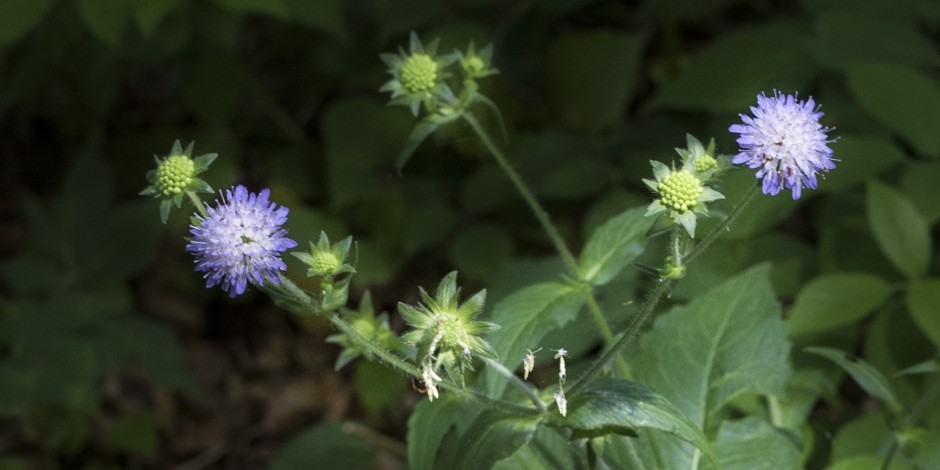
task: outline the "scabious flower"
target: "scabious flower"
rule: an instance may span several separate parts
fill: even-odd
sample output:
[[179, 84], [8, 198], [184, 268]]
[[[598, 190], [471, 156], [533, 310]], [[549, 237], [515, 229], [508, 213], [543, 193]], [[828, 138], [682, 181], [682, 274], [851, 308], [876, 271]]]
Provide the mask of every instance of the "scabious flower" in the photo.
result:
[[257, 194], [249, 192], [244, 186], [239, 185], [226, 191], [221, 201], [217, 201], [217, 207], [207, 207], [207, 216], [196, 216], [197, 225], [192, 225], [189, 230], [193, 237], [186, 249], [194, 255], [196, 271], [204, 272], [208, 287], [219, 285], [232, 297], [243, 294], [249, 282], [260, 286], [266, 282], [279, 283], [278, 272], [288, 269], [279, 254], [298, 245], [295, 241], [286, 237], [287, 231], [281, 227], [286, 222], [289, 209], [269, 201], [270, 190], [266, 189]]
[[744, 164], [753, 169], [758, 169], [755, 177], [763, 179], [762, 188], [764, 194], [775, 195], [785, 188], [790, 189], [794, 200], [799, 198], [804, 187], [817, 189], [817, 174], [827, 172], [836, 167], [832, 156], [833, 152], [827, 144], [833, 141], [826, 134], [832, 129], [821, 125], [819, 119], [823, 116], [812, 97], [804, 101], [798, 100], [796, 95], [786, 95], [776, 91], [769, 97], [763, 94], [757, 95], [758, 105], [750, 108], [753, 117], [741, 114], [742, 123], [730, 126], [729, 131], [740, 135], [737, 140], [741, 151], [731, 160], [735, 164]]

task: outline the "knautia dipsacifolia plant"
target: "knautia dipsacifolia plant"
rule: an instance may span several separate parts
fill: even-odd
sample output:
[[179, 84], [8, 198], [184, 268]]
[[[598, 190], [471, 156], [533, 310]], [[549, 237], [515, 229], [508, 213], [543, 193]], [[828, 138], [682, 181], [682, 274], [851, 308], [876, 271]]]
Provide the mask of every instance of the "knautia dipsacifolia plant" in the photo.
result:
[[[210, 288], [219, 285], [232, 297], [254, 285], [294, 315], [323, 315], [339, 330], [327, 340], [342, 346], [337, 368], [360, 358], [379, 361], [407, 376], [434, 402], [416, 411], [409, 426], [441, 431], [414, 443], [413, 465], [424, 468], [489, 468], [505, 457], [539, 467], [518, 450], [534, 441], [544, 448], [551, 441], [566, 462], [604, 462], [605, 468], [709, 468], [719, 466], [736, 435], [736, 416], [745, 415], [756, 433], [783, 427], [779, 408], [788, 369], [786, 332], [775, 326], [758, 341], [745, 340], [747, 324], [781, 322], [766, 266], [753, 268], [684, 306], [673, 308], [644, 332], [659, 305], [690, 270], [689, 266], [718, 236], [728, 232], [743, 207], [760, 189], [770, 196], [789, 188], [795, 200], [804, 188], [817, 188], [817, 175], [835, 168], [828, 132], [812, 98], [801, 102], [789, 94], [758, 95], [758, 106], [729, 130], [738, 136], [739, 150], [733, 158], [717, 154], [714, 138], [706, 145], [689, 134], [675, 161], [653, 161], [651, 178], [635, 177], [653, 192], [648, 204], [618, 213], [597, 227], [576, 253], [476, 114], [479, 103], [499, 114], [494, 104], [480, 92], [479, 80], [494, 76], [491, 47], [439, 54], [437, 40], [425, 45], [413, 33], [408, 50], [382, 56], [391, 77], [380, 89], [391, 94], [389, 104], [405, 106], [418, 122], [397, 164], [399, 170], [425, 138], [445, 125], [462, 121], [477, 137], [525, 201], [565, 267], [553, 281], [526, 285], [487, 310], [485, 290], [461, 300], [456, 271], [444, 276], [433, 296], [421, 289], [419, 303], [398, 303], [404, 331], [392, 329], [387, 313], [377, 315], [367, 291], [355, 311], [346, 307], [355, 261], [350, 259], [351, 237], [332, 244], [324, 232], [314, 244], [310, 234], [285, 232], [289, 209], [271, 201], [268, 189], [255, 193], [241, 185], [225, 191], [213, 205], [200, 203], [194, 192], [208, 189], [194, 178], [212, 159], [192, 160], [176, 144], [169, 158], [159, 161], [147, 193], [179, 203], [180, 194], [190, 195], [197, 204], [187, 247]], [[736, 205], [728, 206], [720, 189], [732, 163], [755, 169], [760, 182]], [[586, 334], [597, 349], [545, 343], [549, 331], [565, 328], [584, 310], [588, 316], [577, 336]], [[650, 290], [636, 309], [611, 309], [610, 295], [624, 299], [631, 295], [610, 290], [615, 278], [648, 285]], [[627, 276], [653, 236], [668, 234], [664, 253], [644, 255], [658, 265], [644, 271], [651, 279]], [[294, 240], [309, 240], [309, 250], [290, 252], [306, 266], [306, 272], [290, 273], [281, 256], [298, 245]], [[539, 367], [557, 371], [557, 382], [534, 378]], [[715, 218], [704, 238], [696, 235], [703, 217]], [[697, 353], [670, 354], [677, 341]], [[535, 354], [544, 349], [555, 352], [540, 364]], [[310, 276], [305, 288], [291, 280]], [[721, 200], [721, 210], [709, 210]]]

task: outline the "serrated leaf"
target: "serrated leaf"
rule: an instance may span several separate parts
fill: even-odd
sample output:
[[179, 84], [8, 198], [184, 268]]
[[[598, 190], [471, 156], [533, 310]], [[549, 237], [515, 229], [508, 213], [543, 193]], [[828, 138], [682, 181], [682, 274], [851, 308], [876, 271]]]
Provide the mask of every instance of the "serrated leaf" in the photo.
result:
[[645, 217], [646, 208], [632, 208], [610, 219], [595, 230], [588, 240], [580, 256], [579, 265], [581, 277], [594, 285], [602, 285], [608, 282], [614, 277], [629, 263], [635, 259], [642, 253], [645, 246], [645, 234], [655, 221], [655, 217]]
[[869, 225], [875, 238], [883, 252], [894, 265], [909, 278], [916, 279], [922, 276], [927, 270], [931, 248], [928, 226], [913, 204], [904, 196], [892, 188], [873, 180], [868, 186], [866, 201], [866, 209]]
[[456, 447], [456, 453], [450, 456], [453, 460], [447, 465], [440, 468], [454, 468], [462, 470], [491, 469], [496, 462], [509, 456], [532, 439], [540, 423], [540, 417], [536, 415], [512, 415], [500, 410], [491, 409], [483, 412], [463, 434]]
[[322, 468], [339, 469], [373, 468], [376, 450], [368, 441], [352, 434], [351, 429], [357, 424], [333, 423], [326, 423], [309, 428], [289, 442], [286, 446], [272, 461], [269, 468], [273, 470], [281, 470]]
[[441, 467], [434, 465], [442, 440], [452, 426], [461, 431], [467, 428], [481, 410], [480, 408], [461, 401], [452, 395], [444, 393], [441, 398], [433, 402], [425, 400], [420, 402], [414, 409], [408, 421], [408, 433], [407, 440], [409, 469], [414, 470], [433, 470]]
[[0, 3], [0, 46], [4, 46], [17, 40], [35, 26], [43, 17], [53, 4], [55, 0], [5, 0]]
[[[641, 337], [636, 350], [629, 353], [637, 380], [662, 394], [676, 406], [701, 430], [716, 426], [722, 410], [730, 401], [744, 394], [782, 395], [791, 369], [787, 359], [790, 346], [786, 339], [786, 325], [780, 317], [780, 310], [769, 281], [769, 265], [763, 264], [744, 271], [686, 305], [675, 308], [657, 318], [652, 330]], [[670, 469], [693, 468], [697, 451], [686, 444], [652, 436], [653, 444], [669, 457], [663, 464]]]
[[101, 40], [112, 47], [116, 47], [120, 42], [126, 27], [129, 17], [129, 3], [125, 0], [77, 0], [80, 14], [88, 28]]
[[646, 429], [658, 429], [691, 443], [704, 452], [707, 457], [712, 460], [716, 458], [704, 434], [665, 397], [636, 382], [614, 379], [600, 379], [592, 382], [582, 389], [568, 397], [568, 413], [565, 418], [553, 413], [549, 422], [555, 426], [571, 428], [576, 431], [599, 431], [604, 434], [615, 432], [621, 433], [619, 429], [631, 430]]
[[[538, 349], [540, 340], [550, 331], [573, 321], [587, 298], [588, 291], [584, 287], [554, 282], [544, 282], [526, 287], [508, 296], [497, 304], [489, 320], [501, 327], [489, 333], [489, 340], [500, 361], [511, 370], [519, 369], [527, 349]], [[499, 396], [506, 387], [506, 379], [491, 371], [487, 371], [487, 388], [490, 396]]]
[[688, 65], [676, 78], [662, 84], [649, 106], [657, 108], [688, 109], [706, 110], [714, 113], [741, 112], [753, 104], [756, 94], [773, 90], [800, 90], [815, 72], [814, 66], [804, 47], [797, 38], [804, 35], [803, 26], [795, 21], [783, 20], [749, 28], [743, 28], [726, 35], [708, 44], [690, 60]]
[[821, 276], [807, 283], [795, 299], [793, 307], [789, 311], [788, 328], [790, 337], [825, 331], [849, 324], [863, 317], [885, 301], [892, 291], [890, 285], [878, 276], [864, 273], [834, 273]]
[[792, 435], [789, 439], [784, 431], [775, 428], [761, 418], [752, 416], [738, 421], [722, 423], [714, 447], [722, 470], [764, 470], [795, 469], [800, 467], [801, 459], [801, 450], [798, 446], [797, 435]]
[[906, 302], [912, 317], [922, 332], [940, 349], [940, 279], [930, 279], [922, 282], [913, 283], [907, 291]]
[[920, 153], [935, 158], [940, 157], [940, 133], [936, 132], [934, 123], [940, 122], [940, 89], [937, 82], [917, 69], [903, 65], [880, 63], [867, 63], [848, 67], [846, 71], [848, 86], [859, 102], [872, 116], [914, 146]]
[[836, 363], [854, 378], [857, 383], [873, 397], [883, 402], [891, 413], [896, 414], [901, 411], [903, 407], [897, 397], [892, 386], [881, 373], [865, 360], [833, 348], [819, 347], [808, 347], [803, 350], [824, 357]]

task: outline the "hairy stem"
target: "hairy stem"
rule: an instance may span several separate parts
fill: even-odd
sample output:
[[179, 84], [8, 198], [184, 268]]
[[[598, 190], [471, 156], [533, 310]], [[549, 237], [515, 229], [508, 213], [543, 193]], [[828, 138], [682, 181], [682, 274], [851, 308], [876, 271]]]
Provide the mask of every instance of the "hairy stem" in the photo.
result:
[[523, 381], [511, 371], [497, 361], [483, 356], [483, 361], [496, 372], [505, 377], [515, 386], [524, 393], [535, 406], [542, 412], [546, 411], [546, 406], [539, 398], [531, 386], [527, 384]]
[[208, 214], [204, 204], [202, 202], [198, 195], [193, 191], [184, 191], [190, 200], [194, 205], [196, 209], [203, 218], [207, 218]]
[[720, 222], [701, 242], [697, 244], [685, 258], [685, 262], [689, 263], [700, 255], [721, 235], [725, 232], [733, 221], [740, 215], [743, 210], [753, 199], [759, 191], [760, 185], [756, 184], [747, 192], [739, 204], [735, 206], [725, 219]]

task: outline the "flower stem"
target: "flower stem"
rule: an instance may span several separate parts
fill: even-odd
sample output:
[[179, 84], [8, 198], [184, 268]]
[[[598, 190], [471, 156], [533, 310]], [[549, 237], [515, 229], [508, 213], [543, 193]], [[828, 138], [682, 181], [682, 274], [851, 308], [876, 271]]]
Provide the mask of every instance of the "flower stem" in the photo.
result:
[[538, 201], [520, 176], [511, 165], [504, 154], [495, 144], [487, 132], [469, 112], [465, 112], [461, 115], [467, 121], [477, 134], [483, 144], [489, 151], [524, 199], [549, 237], [571, 273], [579, 277], [579, 268], [577, 262], [555, 226], [551, 221], [548, 214]]
[[546, 411], [546, 406], [539, 398], [530, 386], [523, 381], [511, 371], [497, 361], [486, 357], [482, 357], [483, 361], [496, 372], [505, 377], [515, 386], [522, 391], [537, 408], [542, 412]]
[[194, 205], [196, 209], [200, 214], [203, 218], [207, 218], [208, 216], [207, 210], [199, 197], [194, 191], [185, 191], [187, 196]]
[[734, 207], [729, 215], [723, 220], [699, 243], [691, 251], [685, 258], [685, 263], [689, 263], [704, 252], [730, 225], [740, 214], [743, 210], [753, 199], [760, 189], [760, 185], [756, 184], [747, 192], [739, 204]]
[[[332, 324], [348, 338], [366, 351], [368, 356], [373, 357], [377, 360], [412, 377], [421, 379], [422, 375], [417, 367], [393, 353], [375, 344], [363, 336], [337, 313], [327, 316]], [[322, 313], [318, 302], [284, 276], [280, 276], [279, 289], [272, 289], [268, 283], [264, 286], [269, 295], [273, 293], [288, 297], [292, 304], [298, 306], [301, 311], [291, 311], [301, 316], [310, 315]], [[463, 398], [473, 400], [493, 408], [498, 408], [508, 412], [524, 414], [539, 414], [543, 409], [535, 409], [492, 398], [480, 393], [446, 381], [438, 384], [443, 388], [456, 394]]]
[[[517, 190], [526, 202], [549, 237], [571, 274], [581, 280], [582, 274], [575, 258], [555, 226], [551, 221], [547, 212], [538, 201], [529, 188], [509, 162], [505, 155], [493, 141], [487, 132], [479, 123], [473, 115], [465, 111], [462, 116], [476, 132], [481, 141], [507, 175]], [[609, 347], [613, 342], [613, 335], [610, 327], [599, 307], [591, 290], [589, 294], [589, 308], [601, 334], [605, 342]]]
[[604, 365], [613, 357], [618, 354], [621, 348], [632, 340], [654, 311], [656, 306], [663, 296], [671, 286], [672, 282], [664, 280], [659, 280], [656, 287], [643, 307], [633, 318], [627, 328], [616, 342], [608, 348], [603, 355], [589, 366], [588, 370], [583, 373], [569, 389], [569, 393], [574, 393], [587, 384], [588, 381], [595, 376], [602, 370]]

